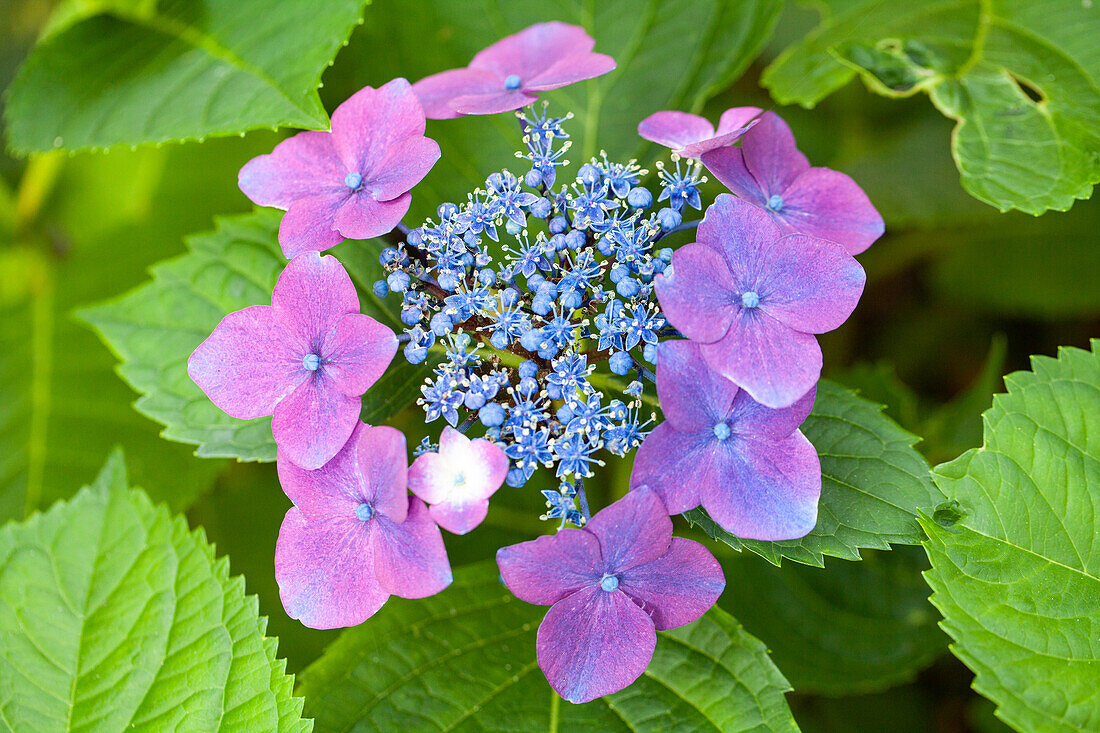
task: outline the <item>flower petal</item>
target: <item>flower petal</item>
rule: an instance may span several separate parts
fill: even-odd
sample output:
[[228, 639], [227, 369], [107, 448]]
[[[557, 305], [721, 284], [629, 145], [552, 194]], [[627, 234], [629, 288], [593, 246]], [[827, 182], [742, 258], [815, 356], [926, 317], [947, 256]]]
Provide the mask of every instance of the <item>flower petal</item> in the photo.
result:
[[698, 115], [677, 111], [659, 111], [642, 120], [637, 127], [639, 136], [670, 148], [675, 152], [689, 144], [709, 139], [715, 135], [714, 126], [706, 119]]
[[424, 112], [408, 81], [402, 78], [397, 78], [376, 89], [365, 87], [350, 97], [333, 112], [331, 124], [334, 147], [348, 173], [357, 173], [366, 176], [394, 145], [407, 138], [423, 136], [426, 128]]
[[761, 269], [755, 283], [761, 298], [760, 309], [777, 320], [796, 330], [811, 333], [823, 333], [839, 327], [853, 312], [862, 294], [866, 279], [864, 269], [842, 246], [834, 242], [798, 234], [790, 234], [777, 240], [760, 255], [758, 265]]
[[361, 623], [378, 611], [389, 597], [376, 578], [368, 534], [358, 520], [330, 518], [314, 522], [307, 521], [298, 508], [294, 507], [287, 512], [280, 530], [275, 552], [275, 573], [283, 605], [289, 616], [312, 628], [323, 629], [353, 626]]
[[239, 186], [248, 198], [258, 205], [287, 209], [297, 200], [339, 191], [345, 172], [333, 145], [331, 133], [318, 131], [305, 131], [280, 142], [271, 153], [254, 158], [244, 165], [238, 175]]
[[375, 163], [372, 170], [364, 176], [364, 188], [378, 201], [385, 201], [394, 199], [409, 191], [427, 175], [441, 155], [439, 145], [433, 140], [426, 137], [409, 137], [397, 143], [386, 152], [385, 156]]
[[307, 470], [319, 469], [334, 457], [349, 439], [357, 423], [362, 400], [344, 395], [335, 386], [334, 381], [319, 370], [300, 384], [297, 389], [278, 403], [273, 411], [272, 430], [276, 443], [290, 461]]
[[216, 405], [231, 416], [242, 419], [250, 419], [272, 414], [277, 403], [292, 392], [307, 378], [300, 358], [291, 346], [292, 340], [278, 320], [271, 306], [256, 305], [226, 315], [207, 339], [198, 346], [188, 359], [188, 375]]
[[759, 311], [745, 309], [732, 323], [726, 336], [720, 341], [702, 346], [703, 356], [711, 367], [736, 383], [756, 401], [768, 407], [776, 408], [789, 406], [804, 396], [820, 377], [822, 360], [820, 348], [814, 335], [797, 331]]
[[653, 561], [633, 568], [622, 575], [619, 587], [650, 615], [657, 630], [667, 630], [691, 623], [704, 614], [718, 599], [725, 587], [724, 575], [720, 564], [704, 546], [692, 540], [674, 537], [667, 552]]
[[306, 252], [318, 252], [332, 247], [344, 240], [344, 236], [334, 229], [335, 213], [348, 197], [347, 188], [341, 191], [298, 199], [291, 204], [280, 223], [279, 234], [279, 242], [285, 257], [292, 259]]
[[357, 446], [367, 426], [360, 421], [355, 427], [350, 438], [333, 458], [317, 470], [306, 470], [293, 463], [281, 448], [277, 455], [277, 466], [280, 485], [288, 497], [310, 522], [332, 517], [355, 518], [355, 510], [364, 501]]
[[582, 588], [598, 585], [604, 566], [599, 542], [595, 536], [581, 529], [565, 528], [552, 535], [544, 535], [534, 540], [500, 548], [495, 555], [503, 582], [516, 597], [528, 603], [544, 605], [552, 604]]
[[357, 292], [347, 272], [334, 256], [322, 256], [315, 252], [308, 252], [292, 259], [280, 275], [273, 291], [272, 302], [277, 316], [284, 327], [296, 340], [295, 346], [300, 352], [299, 359], [310, 353], [319, 353], [324, 339], [337, 325], [346, 314], [359, 312], [360, 308]]
[[719, 120], [716, 134], [720, 135], [736, 131], [747, 131], [749, 125], [754, 123], [763, 112], [762, 108], [747, 106], [730, 108], [723, 112]]
[[405, 598], [423, 598], [440, 592], [452, 582], [452, 575], [441, 532], [429, 515], [426, 505], [416, 497], [408, 497], [406, 519], [398, 523], [383, 515], [378, 515], [370, 521], [377, 523], [376, 532], [373, 537], [377, 576], [383, 588], [395, 595]]
[[653, 560], [666, 552], [672, 537], [672, 523], [665, 507], [656, 493], [642, 488], [638, 488], [596, 513], [585, 525], [584, 530], [596, 536], [599, 540], [607, 572], [618, 574], [636, 566]]
[[343, 316], [325, 340], [321, 349], [322, 364], [325, 371], [335, 382], [338, 390], [351, 397], [358, 397], [367, 391], [383, 374], [395, 355], [398, 344], [396, 336], [392, 330], [369, 316], [359, 313], [350, 313]]
[[411, 203], [411, 194], [407, 193], [385, 202], [375, 201], [367, 191], [361, 191], [347, 199], [336, 213], [334, 221], [335, 228], [344, 236], [351, 239], [368, 239], [386, 234], [394, 229], [407, 212]]
[[704, 359], [699, 344], [684, 339], [662, 342], [657, 348], [657, 389], [661, 407], [666, 419], [677, 429], [684, 432], [711, 430], [717, 424], [726, 420], [738, 391], [738, 386], [713, 369]]
[[558, 602], [549, 611], [539, 627], [536, 644], [538, 663], [551, 686], [565, 699], [574, 703], [581, 703], [622, 690], [636, 680], [645, 670], [652, 658], [656, 642], [654, 623], [625, 593], [603, 591], [598, 585], [577, 592]]
[[415, 83], [412, 88], [419, 100], [428, 119], [448, 119], [462, 116], [449, 103], [457, 96], [481, 94], [494, 94], [500, 92], [503, 86], [502, 78], [493, 73], [475, 69], [462, 68], [448, 70], [424, 78]]
[[759, 184], [766, 197], [775, 194], [781, 194], [793, 183], [795, 179], [810, 167], [807, 159], [797, 148], [789, 126], [775, 112], [767, 111], [762, 114], [759, 122], [742, 139], [741, 146], [747, 168]]
[[616, 61], [611, 57], [604, 54], [585, 52], [562, 59], [549, 68], [528, 80], [522, 80], [523, 90], [528, 93], [550, 91], [577, 82], [597, 77], [616, 69]]
[[358, 438], [356, 448], [361, 475], [362, 495], [365, 502], [370, 504], [375, 510], [397, 523], [404, 522], [409, 507], [406, 494], [408, 464], [405, 437], [401, 431], [387, 426], [375, 426], [364, 429]]
[[489, 504], [487, 499], [459, 502], [450, 500], [434, 504], [429, 507], [430, 516], [440, 527], [454, 534], [463, 535], [480, 525], [487, 515]]
[[700, 488], [700, 499], [709, 516], [724, 529], [741, 538], [775, 541], [800, 538], [810, 532], [816, 524], [821, 485], [820, 463], [815, 449], [799, 430], [786, 438], [776, 441], [744, 437], [724, 442], [728, 448], [727, 455], [716, 463], [715, 481]]
[[660, 424], [644, 439], [635, 456], [630, 482], [631, 492], [640, 489], [648, 489], [658, 494], [669, 514], [683, 513], [699, 505], [698, 488], [712, 480], [715, 437], [711, 432], [680, 433], [667, 421]]
[[[760, 274], [767, 271], [770, 261], [768, 255], [774, 243], [787, 233], [777, 225], [766, 212], [746, 201], [727, 194], [719, 194], [712, 205], [708, 208], [698, 228], [697, 241], [709, 247], [722, 255], [728, 270], [731, 286], [739, 288], [745, 286], [756, 287]], [[736, 298], [736, 306], [740, 309], [740, 292], [730, 295]]]
[[530, 104], [538, 98], [520, 90], [510, 91], [500, 90], [491, 94], [472, 94], [456, 96], [450, 101], [451, 107], [462, 114], [492, 114], [519, 109]]
[[743, 150], [739, 147], [720, 147], [701, 154], [700, 159], [705, 167], [726, 187], [740, 198], [760, 207], [765, 207], [768, 198], [745, 164]]
[[730, 426], [733, 433], [752, 436], [758, 436], [773, 440], [783, 439], [796, 430], [805, 420], [811, 411], [816, 395], [816, 385], [789, 407], [775, 409], [764, 406], [752, 399], [748, 393], [742, 390], [734, 400], [730, 412]]
[[839, 243], [854, 255], [865, 250], [884, 233], [884, 220], [871, 203], [866, 194], [848, 175], [828, 169], [814, 167], [801, 174], [783, 194], [783, 209], [775, 215], [795, 231]]
[[717, 341], [725, 335], [736, 310], [733, 300], [733, 281], [721, 255], [704, 244], [688, 244], [674, 251], [670, 276], [660, 275], [655, 278], [655, 289], [661, 308], [668, 320], [688, 338], [705, 342]]
[[469, 68], [492, 72], [502, 80], [513, 74], [519, 76], [524, 87], [528, 79], [533, 79], [562, 60], [575, 55], [591, 51], [596, 43], [582, 27], [555, 21], [533, 24], [517, 33], [504, 38], [476, 54], [469, 64]]

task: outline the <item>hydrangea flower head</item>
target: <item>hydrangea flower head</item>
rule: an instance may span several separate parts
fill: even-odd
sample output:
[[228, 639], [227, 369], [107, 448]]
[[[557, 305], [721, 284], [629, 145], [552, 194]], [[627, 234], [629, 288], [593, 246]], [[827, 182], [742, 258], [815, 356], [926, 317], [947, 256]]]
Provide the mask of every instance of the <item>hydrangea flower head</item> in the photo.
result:
[[385, 371], [396, 352], [398, 341], [392, 330], [360, 312], [359, 298], [348, 274], [335, 258], [310, 251], [291, 260], [275, 284], [271, 306], [257, 305], [227, 315], [188, 359], [188, 374], [216, 405], [233, 417], [247, 419], [273, 415], [272, 432], [281, 453], [304, 469], [317, 469], [333, 458], [353, 433], [361, 408], [361, 397]]
[[688, 341], [670, 341], [658, 346], [657, 389], [666, 420], [657, 426], [638, 449], [631, 478], [631, 490], [651, 490], [659, 494], [670, 513], [683, 513], [701, 504], [715, 522], [738, 537], [763, 540], [784, 540], [802, 537], [815, 527], [821, 486], [820, 462], [814, 447], [797, 428], [811, 411], [816, 391], [812, 390], [788, 408], [770, 409], [757, 403], [744, 391], [708, 366], [698, 345]]
[[643, 138], [668, 147], [677, 155], [687, 158], [699, 158], [702, 154], [721, 147], [731, 145], [743, 136], [755, 123], [762, 110], [754, 107], [738, 107], [728, 109], [721, 115], [717, 129], [706, 119], [698, 115], [676, 111], [662, 111], [654, 113], [638, 124], [638, 134]]
[[347, 238], [365, 239], [391, 232], [408, 210], [411, 200], [410, 189], [427, 174], [441, 155], [437, 143], [425, 136], [425, 115], [408, 81], [398, 78], [377, 89], [365, 87], [339, 106], [332, 115], [331, 132], [307, 131], [279, 143], [271, 154], [258, 156], [245, 165], [239, 173], [239, 187], [254, 203], [287, 211], [280, 225], [279, 242], [289, 259], [303, 252], [326, 250]]
[[607, 55], [591, 52], [596, 42], [579, 26], [553, 21], [533, 25], [492, 45], [476, 54], [467, 68], [449, 70], [422, 79], [412, 86], [429, 119], [445, 119], [470, 114], [491, 114], [518, 109], [530, 104], [537, 99], [537, 94], [605, 74], [616, 67], [614, 60]]
[[460, 432], [450, 427], [444, 427], [437, 452], [422, 453], [414, 462], [409, 471], [409, 489], [430, 505], [429, 510], [432, 519], [443, 528], [455, 534], [465, 534], [479, 525], [486, 516], [490, 498], [504, 482], [508, 469], [508, 458], [500, 447], [485, 439], [470, 439]]
[[337, 628], [359, 624], [378, 611], [391, 594], [406, 598], [422, 598], [439, 592], [450, 584], [452, 577], [441, 533], [421, 500], [406, 493], [407, 465], [405, 438], [398, 430], [390, 427], [371, 427], [359, 423], [346, 446], [320, 470], [306, 471], [278, 454], [279, 483], [295, 505], [288, 511], [281, 527], [275, 553], [275, 572], [286, 613], [312, 628]]
[[768, 111], [761, 116], [759, 123], [745, 134], [739, 148], [720, 148], [703, 154], [701, 161], [729, 190], [765, 211], [784, 229], [840, 243], [853, 255], [866, 249], [884, 233], [884, 221], [861, 188], [847, 175], [827, 168], [810, 166], [805, 156], [798, 150], [789, 126], [774, 112]]
[[720, 194], [698, 227], [697, 241], [674, 252], [671, 269], [654, 279], [658, 298], [665, 316], [684, 336], [701, 344], [701, 353], [711, 367], [747, 391], [754, 400], [772, 408], [789, 406], [808, 392], [818, 380], [823, 360], [815, 335], [838, 328], [854, 310], [865, 284], [865, 272], [840, 244], [804, 235], [785, 233], [763, 210], [727, 194]]
[[724, 589], [725, 581], [720, 565], [706, 548], [691, 540], [672, 537], [672, 522], [656, 493], [637, 489], [593, 516], [583, 529], [565, 528], [553, 535], [499, 549], [497, 559], [504, 583], [521, 601], [551, 606], [537, 633], [537, 661], [552, 687], [565, 699], [578, 704], [621, 690], [638, 678], [650, 662], [656, 643], [656, 631], [679, 627], [697, 619], [711, 607]]

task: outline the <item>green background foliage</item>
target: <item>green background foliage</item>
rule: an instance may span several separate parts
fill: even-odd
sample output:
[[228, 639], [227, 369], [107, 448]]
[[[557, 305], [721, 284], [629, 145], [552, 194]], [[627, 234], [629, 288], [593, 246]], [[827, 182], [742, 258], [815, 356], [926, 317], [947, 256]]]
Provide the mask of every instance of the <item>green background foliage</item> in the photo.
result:
[[[1100, 327], [1100, 205], [1087, 200], [1100, 176], [1100, 9], [1070, 0], [823, 0], [377, 1], [29, 0], [0, 7], [0, 81], [7, 152], [0, 160], [0, 639], [0, 728], [142, 727], [307, 729], [288, 669], [318, 730], [686, 730], [927, 731], [1070, 730], [1100, 726], [1096, 527], [1100, 361], [1090, 340]], [[654, 662], [636, 686], [588, 705], [572, 706], [553, 695], [534, 664], [534, 635], [543, 610], [511, 598], [488, 561], [495, 548], [550, 531], [537, 490], [555, 485], [540, 472], [525, 489], [498, 492], [485, 523], [468, 536], [446, 538], [457, 581], [442, 595], [422, 601], [392, 600], [374, 620], [345, 633], [308, 630], [283, 613], [273, 572], [274, 543], [289, 501], [277, 486], [268, 420], [236, 421], [214, 408], [186, 376], [185, 358], [227, 311], [267, 301], [283, 260], [275, 242], [279, 213], [254, 209], [235, 186], [238, 168], [297, 128], [325, 129], [330, 111], [359, 88], [457, 67], [496, 38], [548, 18], [583, 24], [620, 66], [611, 75], [545, 95], [556, 112], [573, 111], [573, 164], [601, 150], [649, 166], [664, 152], [635, 136], [636, 122], [655, 110], [676, 108], [716, 117], [729, 106], [755, 105], [780, 112], [812, 162], [845, 171], [860, 183], [886, 219], [887, 235], [859, 258], [869, 279], [860, 307], [846, 326], [821, 338], [827, 378], [804, 430], [822, 456], [822, 521], [803, 541], [765, 544], [725, 535], [700, 512], [676, 521], [677, 534], [705, 542], [724, 565], [728, 586], [716, 609], [694, 625], [661, 634]], [[519, 129], [509, 115], [428, 122], [444, 156], [414, 194], [411, 224], [515, 161]], [[412, 403], [424, 374], [400, 358], [364, 402], [363, 419], [404, 429], [411, 445], [436, 431]], [[373, 297], [378, 241], [335, 248], [359, 289], [364, 312], [396, 325], [396, 305]], [[588, 484], [592, 504], [603, 507], [627, 491], [630, 458], [609, 461]]]

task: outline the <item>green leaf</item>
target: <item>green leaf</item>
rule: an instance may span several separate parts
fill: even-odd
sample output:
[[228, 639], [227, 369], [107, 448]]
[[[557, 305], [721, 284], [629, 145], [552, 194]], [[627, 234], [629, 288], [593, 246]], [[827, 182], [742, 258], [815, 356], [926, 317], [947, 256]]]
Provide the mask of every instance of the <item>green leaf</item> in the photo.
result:
[[1049, 0], [958, 0], [918, 3], [901, 0], [825, 0], [821, 26], [782, 53], [766, 70], [761, 80], [779, 103], [811, 106], [859, 74], [873, 91], [895, 97], [927, 91], [938, 110], [957, 122], [951, 146], [965, 189], [975, 197], [1003, 211], [1014, 208], [1036, 215], [1050, 209], [1067, 210], [1075, 200], [1088, 198], [1100, 175], [1100, 59], [1094, 39], [1100, 35], [1100, 15], [1087, 4]]
[[891, 544], [919, 544], [922, 536], [916, 518], [918, 508], [935, 506], [943, 500], [929, 477], [928, 463], [911, 447], [917, 439], [881, 413], [881, 407], [857, 397], [853, 392], [824, 379], [819, 384], [814, 408], [801, 429], [819, 453], [823, 475], [817, 527], [806, 536], [797, 540], [770, 542], [738, 538], [718, 527], [700, 507], [683, 515], [710, 535], [737, 549], [750, 549], [778, 566], [783, 558], [823, 567], [825, 555], [854, 560], [860, 558], [859, 548], [888, 549]]
[[1019, 214], [1007, 216], [984, 226], [969, 226], [941, 232], [939, 244], [943, 251], [933, 264], [932, 282], [941, 295], [953, 302], [1001, 317], [1012, 316], [1050, 320], [1078, 317], [1093, 317], [1100, 313], [1100, 288], [1096, 287], [1095, 273], [1100, 271], [1100, 250], [1095, 239], [1100, 222], [1100, 199], [1079, 205], [1064, 215], [1049, 216], [1039, 220]]
[[18, 73], [9, 90], [5, 112], [10, 148], [18, 153], [65, 149], [102, 149], [118, 144], [156, 143], [234, 134], [253, 129], [285, 126], [325, 129], [329, 120], [317, 94], [321, 74], [362, 16], [363, 0], [336, 0], [319, 4], [310, 0], [289, 0], [275, 4], [254, 0], [201, 0], [185, 3], [139, 0], [67, 3]]
[[[194, 462], [189, 449], [160, 440], [156, 424], [132, 410], [133, 393], [114, 373], [115, 359], [86, 326], [73, 319], [73, 308], [115, 296], [145, 279], [148, 265], [182, 251], [181, 235], [209, 222], [212, 211], [247, 204], [231, 174], [261, 147], [270, 147], [271, 134], [220, 140], [201, 146], [178, 146], [69, 158], [55, 155], [32, 159], [20, 184], [22, 219], [13, 241], [0, 232], [0, 403], [0, 521], [21, 517], [65, 497], [95, 476], [107, 451], [117, 444], [126, 448], [135, 481], [149, 487], [152, 498], [180, 511], [211, 485], [221, 461]], [[176, 175], [180, 169], [193, 172], [188, 176]]]
[[192, 534], [183, 517], [172, 517], [164, 507], [154, 507], [142, 491], [129, 488], [121, 452], [114, 453], [94, 485], [21, 524], [9, 524], [0, 531], [0, 636], [0, 684], [6, 692], [0, 703], [0, 717], [10, 730], [43, 732], [88, 729], [186, 730], [203, 731], [219, 729], [309, 731], [312, 723], [301, 719], [302, 700], [292, 697], [293, 678], [283, 673], [283, 662], [275, 657], [277, 640], [264, 638], [266, 620], [257, 615], [256, 598], [244, 596], [244, 578], [228, 578], [228, 560], [218, 560], [200, 530]]
[[947, 638], [937, 626], [939, 617], [927, 602], [929, 590], [919, 573], [928, 567], [924, 553], [917, 547], [896, 547], [892, 552], [868, 551], [860, 563], [831, 560], [824, 569], [795, 565], [777, 568], [748, 555], [723, 562], [728, 587], [753, 589], [751, 593], [726, 593], [721, 600], [721, 606], [735, 615], [751, 633], [767, 644], [775, 662], [799, 693], [846, 695], [879, 691], [909, 680], [947, 649]]
[[984, 446], [936, 468], [935, 479], [955, 508], [951, 517], [922, 514], [921, 524], [927, 533], [925, 546], [933, 568], [925, 576], [934, 593], [931, 600], [944, 615], [943, 627], [954, 639], [953, 652], [976, 673], [974, 688], [998, 704], [998, 716], [1018, 730], [1069, 731], [1100, 729], [1100, 550], [1096, 512], [1100, 475], [1100, 340], [1093, 340], [1091, 352], [1064, 347], [1056, 358], [1033, 356], [1031, 372], [1017, 372], [1005, 378], [1007, 393], [996, 396], [985, 418]]
[[[251, 305], [270, 303], [272, 289], [286, 262], [277, 245], [277, 231], [282, 212], [259, 208], [252, 214], [219, 219], [215, 231], [187, 238], [188, 253], [153, 267], [153, 280], [118, 299], [80, 311], [78, 316], [95, 327], [106, 343], [120, 358], [119, 374], [143, 396], [136, 402], [137, 411], [165, 425], [164, 438], [198, 446], [197, 455], [205, 457], [233, 457], [243, 461], [272, 461], [276, 458], [269, 417], [246, 421], [230, 417], [213, 404], [191, 380], [186, 371], [187, 358], [227, 314]], [[363, 400], [363, 418], [375, 423], [386, 418], [416, 399], [423, 373], [398, 357]], [[337, 253], [361, 264], [352, 273], [368, 273], [365, 263], [368, 243], [348, 242]], [[363, 312], [393, 324], [392, 315], [382, 310], [376, 297], [360, 293]]]
[[[454, 67], [465, 66], [478, 50], [537, 21], [559, 20], [584, 26], [597, 42], [594, 50], [614, 56], [619, 67], [605, 76], [544, 95], [553, 114], [575, 113], [567, 128], [575, 142], [569, 155], [574, 171], [579, 162], [605, 149], [614, 160], [642, 155], [648, 144], [637, 136], [637, 123], [653, 112], [667, 108], [698, 112], [706, 100], [721, 92], [748, 67], [770, 37], [782, 5], [778, 0], [613, 0], [579, 3], [570, 1], [514, 0], [504, 3], [491, 0], [457, 3], [446, 0], [430, 0], [414, 3], [383, 2], [371, 9], [370, 22], [358, 30], [333, 73], [343, 72], [344, 83], [325, 84], [332, 103], [338, 103], [365, 81], [376, 85], [398, 75], [413, 80]], [[461, 200], [491, 172], [506, 166], [519, 169], [513, 151], [522, 146], [520, 129], [511, 114], [429, 122], [428, 135], [439, 141], [444, 155], [414, 195], [413, 218], [431, 215], [438, 202]], [[401, 49], [403, 53], [377, 54], [379, 47]]]
[[731, 616], [716, 608], [691, 625], [659, 634], [653, 662], [638, 681], [619, 693], [579, 706], [562, 701], [547, 684], [535, 660], [535, 633], [546, 609], [517, 600], [500, 584], [496, 565], [490, 562], [459, 569], [452, 586], [441, 594], [418, 602], [393, 598], [371, 621], [345, 632], [301, 678], [300, 688], [319, 731], [455, 730], [562, 731], [788, 731], [797, 730], [782, 693], [790, 687], [769, 660], [764, 645], [744, 631]]

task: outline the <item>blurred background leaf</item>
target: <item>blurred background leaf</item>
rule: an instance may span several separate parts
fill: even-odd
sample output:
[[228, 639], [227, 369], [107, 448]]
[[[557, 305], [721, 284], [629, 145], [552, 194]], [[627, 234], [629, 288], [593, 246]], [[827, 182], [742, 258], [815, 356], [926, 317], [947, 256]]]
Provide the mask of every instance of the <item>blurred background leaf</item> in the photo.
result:
[[819, 0], [821, 25], [788, 48], [765, 71], [761, 81], [781, 104], [797, 103], [810, 107], [859, 74], [873, 92], [893, 97], [927, 91], [939, 111], [958, 122], [952, 137], [952, 150], [965, 187], [973, 196], [1004, 211], [1013, 208], [1037, 215], [1049, 209], [1067, 210], [1076, 199], [1088, 198], [1100, 177], [1100, 60], [1094, 39], [1100, 34], [1100, 11], [1090, 4], [1055, 0], [973, 0], [951, 3], [915, 3], [904, 0]]
[[258, 0], [98, 0], [70, 0], [63, 2], [7, 92], [5, 115], [9, 148], [22, 154], [63, 148], [70, 151], [231, 135], [262, 127], [328, 128], [328, 118], [316, 92], [321, 75], [362, 15], [364, 0], [285, 0], [276, 4]]

